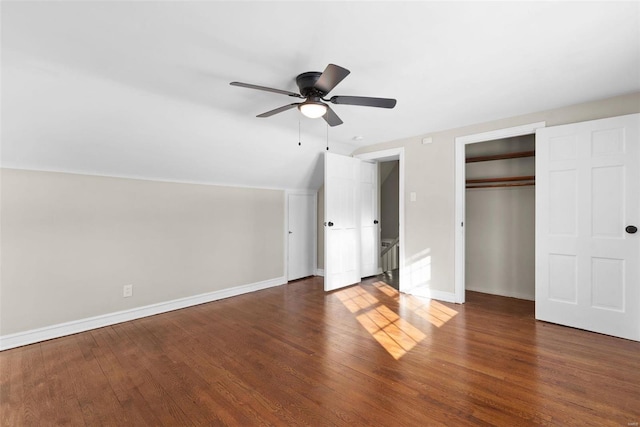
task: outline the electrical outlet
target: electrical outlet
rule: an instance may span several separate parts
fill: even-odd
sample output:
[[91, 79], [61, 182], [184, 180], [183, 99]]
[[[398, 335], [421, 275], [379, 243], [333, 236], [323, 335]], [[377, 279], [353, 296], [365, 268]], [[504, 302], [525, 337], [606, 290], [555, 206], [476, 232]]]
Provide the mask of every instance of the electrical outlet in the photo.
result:
[[127, 285], [124, 285], [123, 288], [123, 297], [131, 297], [133, 292], [133, 285], [131, 284]]

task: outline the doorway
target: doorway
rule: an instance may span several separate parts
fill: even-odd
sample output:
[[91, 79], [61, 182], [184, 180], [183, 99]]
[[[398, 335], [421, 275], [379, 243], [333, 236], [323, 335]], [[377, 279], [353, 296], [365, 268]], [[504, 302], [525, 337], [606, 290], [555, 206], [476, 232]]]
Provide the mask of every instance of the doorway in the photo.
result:
[[465, 251], [465, 290], [534, 301], [535, 297], [535, 134], [525, 135], [470, 144], [466, 144]]
[[380, 268], [380, 272], [379, 279], [399, 290], [399, 267], [400, 263], [399, 250], [399, 160], [378, 162], [379, 186], [380, 237], [381, 247], [379, 248], [380, 258], [379, 262]]
[[455, 217], [455, 225], [456, 229], [455, 238], [455, 303], [465, 303], [465, 290], [466, 276], [465, 272], [466, 258], [466, 209], [467, 175], [466, 168], [467, 164], [466, 157], [467, 145], [483, 142], [535, 134], [537, 129], [545, 127], [545, 122], [538, 122], [525, 125], [488, 132], [455, 138], [455, 171], [456, 175], [455, 194], [455, 202], [456, 206]]
[[[404, 292], [407, 282], [403, 281], [404, 273], [404, 257], [405, 251], [404, 224], [404, 148], [397, 148], [361, 154], [354, 157], [363, 160], [374, 161], [379, 164], [379, 184], [381, 188], [383, 184], [383, 178], [389, 179], [389, 176], [385, 177], [380, 172], [380, 165], [390, 164], [381, 168], [389, 168], [389, 173], [392, 173], [393, 165], [396, 166], [397, 182], [389, 181], [389, 186], [395, 185], [397, 189], [397, 200], [395, 208], [397, 213], [397, 217], [393, 219], [393, 211], [394, 207], [391, 203], [384, 212], [381, 205], [379, 217], [381, 224], [381, 238], [383, 229], [387, 224], [391, 233], [396, 233], [396, 229], [393, 225], [397, 222], [397, 233], [395, 246], [384, 254], [395, 256], [395, 264], [391, 270], [391, 274], [387, 279], [389, 284]], [[385, 251], [380, 247], [374, 249], [381, 254]], [[381, 189], [379, 200], [383, 203]], [[382, 268], [383, 259], [380, 264]], [[396, 252], [391, 253], [392, 250]]]

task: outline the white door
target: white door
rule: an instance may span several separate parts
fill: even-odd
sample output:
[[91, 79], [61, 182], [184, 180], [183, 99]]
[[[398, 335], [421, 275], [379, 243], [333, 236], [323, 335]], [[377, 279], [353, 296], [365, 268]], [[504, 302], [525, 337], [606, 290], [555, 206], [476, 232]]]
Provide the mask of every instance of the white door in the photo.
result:
[[341, 288], [360, 281], [361, 262], [360, 255], [360, 210], [358, 189], [360, 182], [359, 160], [354, 158], [325, 152], [325, 259], [325, 272], [324, 285], [325, 291]]
[[361, 161], [360, 165], [361, 215], [361, 277], [368, 277], [378, 274], [378, 267], [380, 254], [379, 231], [380, 229], [378, 217], [378, 164], [374, 162]]
[[536, 318], [542, 320], [633, 340], [640, 340], [640, 233], [633, 233], [635, 227], [640, 226], [640, 114], [629, 115], [537, 130], [536, 138]]
[[294, 280], [313, 275], [314, 271], [314, 256], [316, 217], [316, 194], [302, 194], [290, 193], [288, 196], [288, 269], [287, 280]]

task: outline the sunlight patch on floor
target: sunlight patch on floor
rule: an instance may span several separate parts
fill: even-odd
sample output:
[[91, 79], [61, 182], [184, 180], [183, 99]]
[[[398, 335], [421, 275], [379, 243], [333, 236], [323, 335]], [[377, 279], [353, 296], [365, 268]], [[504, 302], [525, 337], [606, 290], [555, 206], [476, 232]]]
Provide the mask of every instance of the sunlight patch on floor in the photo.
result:
[[407, 298], [403, 299], [403, 303], [416, 314], [428, 321], [433, 325], [439, 328], [459, 313], [456, 310], [452, 309], [435, 300], [423, 300], [412, 296]]
[[402, 319], [395, 313], [391, 311], [388, 307], [381, 305], [357, 316], [357, 319], [364, 328], [397, 360], [400, 358], [427, 336], [408, 322]]
[[366, 309], [379, 302], [379, 300], [367, 292], [362, 288], [358, 286], [347, 288], [337, 293], [338, 298], [347, 308], [351, 313], [355, 313], [361, 310]]
[[373, 286], [388, 296], [393, 298], [397, 300], [399, 296], [399, 294], [398, 290], [397, 290], [386, 283], [382, 281], [378, 281], [373, 284]]
[[[337, 297], [351, 313], [355, 314], [358, 321], [363, 327], [394, 359], [398, 360], [426, 338], [426, 334], [406, 320], [402, 318], [379, 300], [368, 292], [362, 286], [358, 285], [336, 292]], [[401, 296], [397, 290], [379, 280], [373, 284], [375, 288], [396, 301], [401, 298], [400, 303], [437, 327], [441, 326], [458, 313], [456, 311], [436, 301], [431, 300], [427, 301], [411, 296]]]

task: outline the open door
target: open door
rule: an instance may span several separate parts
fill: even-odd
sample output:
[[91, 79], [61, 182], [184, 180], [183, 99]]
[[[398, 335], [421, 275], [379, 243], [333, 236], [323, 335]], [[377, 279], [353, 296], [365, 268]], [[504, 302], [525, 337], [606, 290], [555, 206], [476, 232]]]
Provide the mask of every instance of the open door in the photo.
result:
[[330, 291], [359, 282], [361, 278], [361, 263], [360, 248], [361, 244], [360, 221], [360, 200], [359, 196], [360, 174], [360, 160], [350, 157], [325, 152], [325, 220], [324, 224], [325, 236], [325, 270], [324, 287], [325, 291]]
[[536, 137], [536, 319], [542, 320], [624, 338], [640, 341], [640, 234], [636, 231], [640, 224], [640, 114], [625, 116], [539, 129]]

